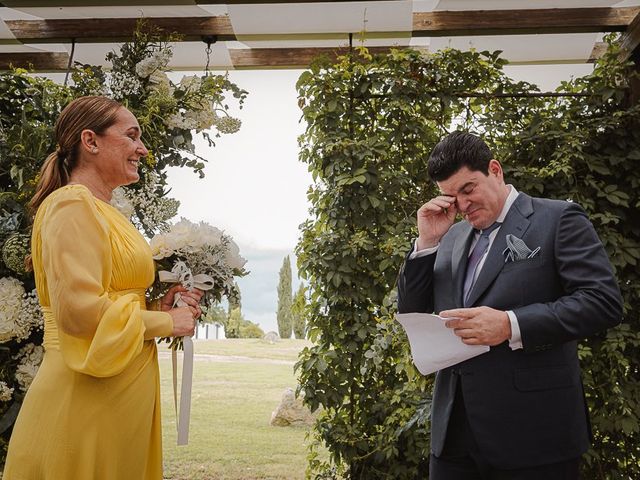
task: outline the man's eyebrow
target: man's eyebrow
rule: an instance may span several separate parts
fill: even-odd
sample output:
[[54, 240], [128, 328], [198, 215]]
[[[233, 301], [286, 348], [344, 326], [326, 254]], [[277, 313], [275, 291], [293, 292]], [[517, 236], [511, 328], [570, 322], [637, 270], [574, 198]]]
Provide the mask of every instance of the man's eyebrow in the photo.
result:
[[474, 185], [475, 183], [474, 181], [471, 181], [467, 182], [459, 188], [457, 193], [460, 193], [467, 189], [470, 185]]
[[459, 188], [456, 194], [452, 194], [446, 193], [441, 190], [440, 191], [442, 195], [456, 197], [456, 195], [462, 192], [468, 187], [471, 185], [475, 185], [475, 183], [474, 181], [470, 181], [468, 182], [467, 182]]

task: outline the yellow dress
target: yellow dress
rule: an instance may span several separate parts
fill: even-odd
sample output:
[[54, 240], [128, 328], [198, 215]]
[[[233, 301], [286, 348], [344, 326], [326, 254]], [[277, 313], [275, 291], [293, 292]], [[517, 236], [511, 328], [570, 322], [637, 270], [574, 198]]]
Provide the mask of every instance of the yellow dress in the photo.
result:
[[35, 217], [32, 238], [32, 256], [38, 294], [45, 314], [44, 357], [43, 362], [26, 396], [12, 434], [3, 480], [117, 480], [162, 479], [162, 453], [158, 363], [154, 337], [172, 334], [172, 320], [168, 313], [146, 310], [145, 291], [154, 280], [154, 268], [149, 245], [136, 229], [112, 206], [93, 197], [85, 186], [69, 185], [54, 191], [41, 205]]

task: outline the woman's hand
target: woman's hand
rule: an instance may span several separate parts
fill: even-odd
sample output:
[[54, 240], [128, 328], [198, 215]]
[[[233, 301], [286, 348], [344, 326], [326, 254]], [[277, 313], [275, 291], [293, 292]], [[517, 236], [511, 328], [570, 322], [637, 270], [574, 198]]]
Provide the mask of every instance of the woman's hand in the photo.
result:
[[171, 316], [173, 321], [173, 329], [172, 336], [176, 337], [191, 336], [195, 333], [196, 319], [194, 318], [190, 307], [180, 307], [169, 310], [168, 312]]
[[199, 304], [204, 292], [196, 288], [189, 290], [180, 284], [176, 284], [170, 288], [166, 294], [160, 299], [160, 311], [170, 311], [173, 307], [175, 295], [179, 293], [181, 298], [191, 310], [194, 319], [198, 319], [202, 313]]

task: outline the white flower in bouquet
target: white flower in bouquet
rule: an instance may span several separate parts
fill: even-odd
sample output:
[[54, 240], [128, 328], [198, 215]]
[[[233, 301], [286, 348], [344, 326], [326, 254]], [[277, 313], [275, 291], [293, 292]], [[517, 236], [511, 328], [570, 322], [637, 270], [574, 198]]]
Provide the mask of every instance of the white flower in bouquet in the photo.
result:
[[113, 98], [117, 100], [121, 100], [128, 96], [134, 95], [139, 93], [142, 87], [140, 80], [134, 76], [124, 72], [115, 72], [111, 74], [110, 81], [110, 88]]
[[213, 123], [216, 127], [220, 133], [227, 134], [232, 134], [238, 132], [241, 127], [242, 123], [240, 119], [234, 117], [228, 116], [221, 116], [223, 117], [215, 116]]
[[22, 310], [23, 298], [25, 291], [21, 282], [15, 278], [9, 277], [0, 278], [0, 343], [6, 342], [15, 338], [17, 334], [17, 324]]
[[112, 196], [111, 205], [116, 208], [135, 224], [142, 227], [148, 231], [166, 230], [166, 223], [177, 214], [180, 202], [172, 198], [164, 196], [159, 196], [156, 192], [159, 186], [159, 177], [157, 172], [149, 172], [141, 188], [137, 189], [122, 187], [115, 189]]
[[231, 267], [235, 270], [241, 270], [247, 262], [240, 254], [238, 245], [231, 238], [229, 241], [227, 254], [226, 255], [227, 261]]
[[168, 232], [154, 236], [150, 242], [153, 258], [159, 260], [175, 255], [182, 255], [193, 254], [202, 251], [207, 247], [216, 247], [220, 245], [223, 233], [218, 229], [204, 222], [195, 224], [182, 217], [181, 220], [170, 227]]
[[197, 119], [193, 116], [189, 116], [182, 112], [177, 112], [166, 117], [165, 124], [170, 128], [174, 128], [188, 130], [196, 129], [198, 124]]
[[[203, 290], [205, 303], [220, 301], [223, 296], [233, 299], [237, 297], [237, 288], [233, 277], [246, 275], [244, 268], [246, 261], [239, 254], [239, 249], [233, 240], [219, 229], [205, 222], [195, 223], [183, 218], [165, 232], [155, 235], [151, 240], [150, 245], [153, 257], [156, 261], [159, 270], [158, 277], [153, 287], [154, 295], [164, 292], [169, 288], [169, 284], [179, 282], [187, 288], [195, 287]], [[176, 340], [171, 343], [171, 348], [179, 348], [182, 340]]]
[[2, 248], [2, 260], [7, 267], [18, 274], [25, 274], [26, 272], [25, 258], [30, 254], [30, 234], [14, 233], [7, 238]]
[[172, 56], [172, 53], [170, 49], [155, 50], [151, 56], [140, 61], [136, 66], [136, 74], [141, 78], [147, 78], [159, 70], [165, 69], [169, 62]]
[[135, 212], [134, 206], [128, 197], [123, 187], [119, 187], [114, 189], [112, 193], [112, 197], [110, 203], [113, 207], [120, 211], [127, 219], [131, 219]]
[[214, 123], [216, 116], [211, 108], [203, 108], [201, 109], [188, 111], [185, 115], [185, 119], [186, 123], [194, 126], [192, 127], [200, 131], [205, 130], [211, 127]]
[[160, 90], [168, 94], [172, 93], [174, 89], [173, 88], [170, 80], [166, 73], [157, 69], [149, 78], [150, 88], [156, 90]]
[[202, 84], [202, 79], [198, 76], [195, 75], [191, 76], [184, 76], [181, 80], [179, 85], [181, 89], [193, 92], [199, 90]]
[[42, 361], [44, 350], [42, 346], [37, 346], [31, 343], [23, 347], [14, 358], [21, 360], [16, 370], [15, 376], [18, 383], [23, 391], [26, 392], [31, 384], [35, 376]]
[[5, 382], [1, 381], [0, 382], [0, 402], [7, 402], [11, 400], [14, 389], [8, 386]]
[[16, 339], [19, 341], [26, 340], [31, 335], [33, 331], [42, 330], [44, 326], [44, 320], [36, 289], [23, 294], [20, 314], [16, 320]]

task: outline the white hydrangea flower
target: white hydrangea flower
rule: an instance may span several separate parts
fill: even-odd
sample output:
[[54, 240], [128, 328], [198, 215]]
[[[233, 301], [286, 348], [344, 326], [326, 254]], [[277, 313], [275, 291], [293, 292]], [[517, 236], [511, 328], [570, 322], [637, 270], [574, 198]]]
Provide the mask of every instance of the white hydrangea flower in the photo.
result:
[[170, 49], [161, 49], [153, 52], [151, 56], [143, 60], [136, 65], [136, 74], [141, 78], [147, 78], [159, 70], [165, 69], [167, 66], [172, 56]]
[[20, 316], [22, 310], [23, 298], [25, 291], [21, 282], [15, 278], [9, 277], [4, 277], [0, 279], [0, 343], [6, 342], [16, 337], [17, 333], [17, 322]]
[[11, 400], [14, 390], [14, 389], [10, 387], [4, 382], [0, 381], [0, 402], [7, 402]]
[[187, 124], [199, 131], [209, 129], [214, 123], [216, 118], [214, 112], [209, 108], [203, 108], [205, 109], [187, 111], [184, 116]]
[[175, 112], [177, 113], [172, 114], [165, 118], [165, 125], [170, 128], [184, 129], [184, 116], [179, 112]]
[[185, 113], [181, 112], [177, 112], [166, 117], [165, 124], [170, 128], [176, 128], [181, 129], [190, 130], [198, 128], [198, 119], [195, 113], [187, 112]]
[[192, 76], [185, 76], [181, 79], [180, 84], [180, 88], [184, 90], [196, 91], [199, 90], [202, 84], [202, 79], [198, 76], [194, 75]]
[[26, 392], [34, 379], [43, 358], [44, 350], [42, 346], [37, 346], [31, 343], [24, 346], [14, 358], [21, 360], [16, 370], [15, 376], [17, 381], [20, 386], [22, 391]]
[[167, 74], [159, 70], [157, 70], [149, 76], [150, 88], [163, 91], [167, 93], [172, 94], [174, 89], [171, 85], [171, 82]]

